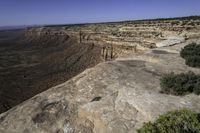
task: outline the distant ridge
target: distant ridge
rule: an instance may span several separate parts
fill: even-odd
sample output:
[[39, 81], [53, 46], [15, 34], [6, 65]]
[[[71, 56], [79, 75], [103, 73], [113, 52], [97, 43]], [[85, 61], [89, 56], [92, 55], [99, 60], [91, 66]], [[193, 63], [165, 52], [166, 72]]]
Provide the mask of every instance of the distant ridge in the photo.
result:
[[39, 27], [42, 25], [24, 25], [20, 26], [0, 26], [0, 31], [5, 30], [18, 30], [30, 27]]
[[16, 29], [22, 29], [27, 27], [25, 26], [2, 26], [1, 25], [0, 30], [16, 30], [14, 29], [18, 30]]
[[89, 23], [90, 22], [86, 23], [82, 23], [68, 24], [54, 24], [42, 25], [45, 27], [55, 27], [70, 26], [80, 26], [92, 24], [110, 24], [121, 23], [125, 22], [124, 23], [130, 22], [134, 22], [147, 21], [152, 21], [167, 20], [171, 20], [175, 19], [179, 20], [194, 19], [192, 20], [200, 19], [200, 15], [193, 15], [195, 16], [190, 16], [176, 17], [160, 18], [144, 19], [128, 20], [119, 21], [103, 22]]
[[179, 20], [194, 19], [192, 20], [200, 19], [200, 15], [196, 15], [194, 16], [188, 16], [178, 17], [164, 18], [160, 18], [144, 19], [128, 20], [119, 21], [103, 22], [89, 23], [91, 22], [86, 23], [82, 23], [66, 24], [48, 24], [34, 25], [30, 25], [14, 26], [0, 26], [0, 31], [5, 30], [15, 30], [27, 28], [40, 27], [55, 27], [70, 26], [80, 26], [92, 24], [108, 24], [123, 23], [135, 22], [146, 21], [152, 21], [167, 20], [171, 20], [175, 19]]

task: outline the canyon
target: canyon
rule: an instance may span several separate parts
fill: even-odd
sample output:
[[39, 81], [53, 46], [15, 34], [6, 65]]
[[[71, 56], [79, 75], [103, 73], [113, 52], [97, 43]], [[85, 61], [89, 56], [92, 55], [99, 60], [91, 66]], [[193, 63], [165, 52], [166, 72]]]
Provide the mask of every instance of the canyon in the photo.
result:
[[22, 31], [16, 31], [20, 34], [12, 38], [0, 39], [0, 63], [0, 81], [1, 85], [0, 94], [0, 111], [5, 113], [0, 114], [0, 133], [67, 133], [132, 133], [142, 126], [143, 122], [154, 120], [160, 115], [171, 110], [183, 108], [189, 108], [200, 113], [200, 98], [198, 95], [190, 94], [183, 96], [174, 96], [160, 93], [159, 79], [163, 74], [171, 72], [177, 73], [191, 71], [196, 73], [200, 73], [199, 69], [186, 66], [184, 61], [179, 54], [180, 50], [186, 45], [193, 42], [200, 43], [200, 17], [191, 17], [167, 19], [144, 20], [109, 23], [70, 25], [52, 25], [32, 28], [28, 28]]

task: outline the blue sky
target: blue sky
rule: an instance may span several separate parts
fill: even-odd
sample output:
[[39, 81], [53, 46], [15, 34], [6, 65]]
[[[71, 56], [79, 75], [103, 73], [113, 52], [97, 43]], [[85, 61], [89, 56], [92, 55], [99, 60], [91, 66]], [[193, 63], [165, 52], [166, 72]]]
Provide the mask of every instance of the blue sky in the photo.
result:
[[200, 0], [0, 0], [0, 26], [17, 25], [47, 24], [63, 24], [74, 23], [97, 22], [119, 21], [126, 20], [144, 19], [151, 18], [158, 18], [183, 16], [196, 15], [200, 15]]

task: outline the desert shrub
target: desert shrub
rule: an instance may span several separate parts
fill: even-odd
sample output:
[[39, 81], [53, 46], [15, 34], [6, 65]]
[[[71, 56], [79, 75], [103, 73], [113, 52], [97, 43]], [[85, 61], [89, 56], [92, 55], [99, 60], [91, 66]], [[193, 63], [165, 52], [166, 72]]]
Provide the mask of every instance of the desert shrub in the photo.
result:
[[183, 95], [188, 93], [195, 92], [197, 95], [199, 90], [200, 92], [200, 75], [197, 75], [192, 72], [189, 72], [187, 73], [176, 74], [172, 73], [166, 74], [161, 77], [160, 82], [161, 87], [162, 91], [161, 92], [169, 94], [178, 95]]
[[185, 61], [186, 65], [193, 67], [200, 67], [200, 56], [195, 56], [197, 55], [193, 56], [190, 56], [185, 58]]
[[186, 109], [182, 109], [182, 110], [171, 111], [163, 115], [159, 116], [159, 117], [153, 124], [152, 122], [146, 123], [143, 126], [143, 127], [136, 131], [139, 133], [200, 133], [200, 121], [199, 114], [190, 110]]
[[200, 80], [199, 78], [196, 84], [194, 89], [194, 93], [198, 95], [200, 94]]
[[193, 44], [190, 44], [186, 46], [181, 50], [180, 55], [181, 57], [185, 59], [187, 65], [193, 67], [200, 67], [200, 45], [195, 43], [191, 43]]

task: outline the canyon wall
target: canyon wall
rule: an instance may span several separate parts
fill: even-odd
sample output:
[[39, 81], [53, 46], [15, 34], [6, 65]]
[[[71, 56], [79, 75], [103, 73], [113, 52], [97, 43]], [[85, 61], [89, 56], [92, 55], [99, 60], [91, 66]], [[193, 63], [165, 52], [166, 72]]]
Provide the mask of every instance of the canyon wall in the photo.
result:
[[190, 18], [172, 19], [155, 20], [135, 21], [131, 21], [115, 23], [96, 24], [74, 25], [48, 26], [37, 28], [31, 28], [26, 31], [26, 37], [29, 38], [29, 37], [33, 38], [41, 36], [64, 36], [68, 37], [69, 36], [74, 38], [80, 43], [86, 44], [88, 43], [101, 46], [102, 48], [102, 56], [109, 59], [123, 55], [128, 50], [135, 52], [138, 50], [142, 50], [159, 47], [171, 45], [182, 42], [189, 38], [194, 38], [199, 36], [200, 24], [200, 20], [198, 18], [194, 18]]
[[187, 38], [192, 36], [193, 37], [198, 36], [199, 34], [200, 23], [199, 19], [186, 18], [184, 19], [162, 20], [157, 20], [135, 21], [130, 21], [118, 23], [93, 24], [80, 25], [68, 26], [52, 26], [54, 27], [48, 26], [39, 28], [35, 28], [27, 30], [26, 34], [27, 36], [34, 35], [38, 36], [43, 35], [54, 35], [73, 36], [77, 38], [77, 41], [84, 43], [90, 43], [106, 45], [107, 44], [115, 45], [132, 46], [137, 45], [139, 49], [142, 47], [147, 48], [151, 48], [155, 47], [158, 42], [165, 40], [172, 36], [179, 36]]
[[88, 68], [92, 67], [104, 60], [101, 57], [101, 46], [95, 46], [92, 44], [83, 45], [78, 43], [77, 40], [69, 36], [55, 36], [57, 35], [49, 36], [44, 35], [36, 36], [37, 33], [35, 32], [34, 36], [28, 36], [21, 35], [17, 38], [0, 41], [0, 85], [1, 83], [0, 92], [0, 113], [4, 112], [26, 100], [48, 89], [49, 88], [64, 82]]

